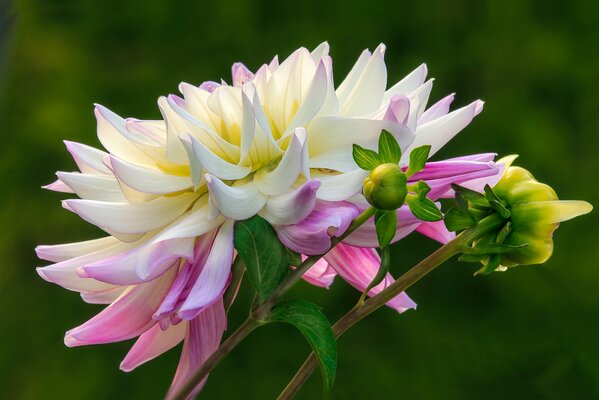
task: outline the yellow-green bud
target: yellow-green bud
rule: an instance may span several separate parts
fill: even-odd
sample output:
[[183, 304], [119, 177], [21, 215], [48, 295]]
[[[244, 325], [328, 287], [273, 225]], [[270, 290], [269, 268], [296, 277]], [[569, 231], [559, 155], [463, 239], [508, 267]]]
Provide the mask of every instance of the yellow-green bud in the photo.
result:
[[364, 181], [364, 185], [363, 192], [365, 197], [369, 203], [378, 209], [385, 210], [394, 210], [402, 206], [404, 203], [408, 192], [407, 187], [407, 176], [397, 164], [387, 163], [378, 166], [372, 170], [369, 176]]
[[519, 265], [538, 264], [545, 262], [551, 257], [553, 250], [553, 233], [561, 222], [589, 212], [593, 209], [589, 203], [582, 201], [559, 201], [556, 193], [551, 187], [536, 180], [531, 173], [523, 168], [508, 166], [500, 180], [493, 189], [496, 195], [506, 203], [511, 215], [512, 232], [506, 237], [504, 244], [514, 246], [527, 245], [516, 250], [501, 254], [501, 266], [508, 267]]

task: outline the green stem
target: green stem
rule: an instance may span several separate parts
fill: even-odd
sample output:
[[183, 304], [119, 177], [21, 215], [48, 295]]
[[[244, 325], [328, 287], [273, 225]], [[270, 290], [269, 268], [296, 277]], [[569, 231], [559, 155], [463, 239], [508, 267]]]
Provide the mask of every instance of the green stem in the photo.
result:
[[[483, 236], [484, 234], [497, 228], [505, 221], [494, 214], [482, 220], [475, 226], [465, 231], [423, 260], [378, 294], [364, 302], [360, 302], [334, 324], [332, 329], [336, 339], [362, 319], [384, 305], [399, 294], [407, 289], [438, 266], [458, 253], [460, 253], [462, 248]], [[314, 371], [318, 364], [315, 356], [312, 352], [308, 358], [277, 399], [284, 400], [291, 399], [300, 389]]]
[[[204, 362], [200, 368], [191, 375], [183, 386], [172, 396], [168, 396], [169, 400], [186, 400], [200, 382], [248, 335], [256, 328], [265, 323], [266, 318], [274, 306], [278, 301], [302, 276], [306, 271], [326, 254], [326, 253], [320, 255], [310, 256], [288, 275], [275, 290], [272, 294], [254, 309], [246, 321], [231, 334], [209, 358]], [[356, 217], [342, 235], [331, 238], [331, 246], [327, 252], [329, 251], [353, 232], [371, 217], [373, 216], [376, 210], [374, 207], [369, 207]]]

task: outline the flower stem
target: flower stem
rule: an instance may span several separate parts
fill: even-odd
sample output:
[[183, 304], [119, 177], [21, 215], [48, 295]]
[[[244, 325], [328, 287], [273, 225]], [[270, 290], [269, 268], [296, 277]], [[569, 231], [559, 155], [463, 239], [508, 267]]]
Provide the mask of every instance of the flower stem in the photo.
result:
[[[468, 245], [482, 236], [487, 232], [494, 230], [504, 221], [494, 214], [482, 220], [478, 224], [462, 233], [427, 257], [378, 294], [368, 300], [360, 302], [334, 324], [332, 328], [336, 339], [362, 319], [384, 305], [396, 296], [407, 289], [437, 267], [461, 251], [462, 247]], [[312, 352], [308, 358], [277, 399], [284, 400], [291, 399], [300, 389], [314, 371], [318, 364], [315, 356]]]
[[[167, 396], [169, 400], [183, 400], [187, 399], [200, 382], [248, 335], [256, 328], [265, 323], [268, 315], [278, 301], [301, 277], [306, 271], [327, 253], [319, 255], [309, 256], [295, 269], [290, 273], [264, 302], [258, 305], [250, 314], [246, 321], [235, 330], [203, 364], [200, 368], [193, 373], [182, 387], [172, 396]], [[327, 252], [329, 251], [353, 232], [371, 217], [373, 216], [376, 210], [374, 207], [369, 207], [356, 217], [345, 231], [344, 233], [337, 237], [331, 238], [331, 246]]]

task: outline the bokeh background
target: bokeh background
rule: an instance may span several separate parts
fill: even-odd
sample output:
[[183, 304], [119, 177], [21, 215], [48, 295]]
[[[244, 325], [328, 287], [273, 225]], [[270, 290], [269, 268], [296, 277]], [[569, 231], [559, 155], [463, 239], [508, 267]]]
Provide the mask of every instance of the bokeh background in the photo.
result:
[[[165, 394], [180, 354], [178, 348], [126, 375], [117, 368], [132, 342], [72, 349], [63, 346], [63, 332], [95, 314], [101, 308], [83, 303], [77, 295], [42, 281], [33, 269], [43, 264], [33, 254], [35, 244], [76, 241], [100, 236], [100, 232], [60, 207], [61, 195], [39, 189], [54, 178], [54, 170], [74, 170], [74, 165], [61, 142], [65, 139], [97, 145], [92, 103], [102, 103], [124, 116], [159, 118], [156, 98], [175, 91], [179, 82], [229, 79], [230, 64], [242, 60], [253, 70], [276, 54], [284, 57], [300, 45], [312, 48], [326, 39], [331, 45], [337, 78], [344, 76], [362, 49], [386, 42], [389, 80], [395, 82], [422, 62], [428, 63], [431, 76], [436, 77], [432, 100], [456, 91], [458, 107], [480, 97], [486, 101], [485, 111], [437, 156], [441, 158], [477, 152], [520, 153], [520, 161], [565, 198], [585, 199], [598, 206], [599, 64], [599, 12], [596, 1], [331, 1], [139, 1], [21, 0], [0, 5], [0, 225], [0, 397], [7, 399], [155, 399]], [[599, 300], [598, 211], [565, 225], [556, 233], [557, 247], [554, 256], [546, 265], [473, 278], [474, 266], [451, 261], [408, 291], [420, 306], [400, 316], [388, 309], [375, 313], [340, 340], [338, 379], [329, 398], [436, 399], [599, 399]], [[308, 346], [291, 327], [273, 325], [256, 332], [213, 373], [201, 397], [274, 399], [307, 354]], [[334, 320], [355, 302], [358, 294], [340, 280], [328, 292], [301, 284], [291, 295], [317, 301]], [[395, 246], [393, 272], [396, 276], [438, 246], [426, 238], [415, 235]], [[298, 398], [323, 398], [320, 377], [314, 374]], [[242, 321], [250, 294], [245, 289], [231, 317], [231, 328]]]

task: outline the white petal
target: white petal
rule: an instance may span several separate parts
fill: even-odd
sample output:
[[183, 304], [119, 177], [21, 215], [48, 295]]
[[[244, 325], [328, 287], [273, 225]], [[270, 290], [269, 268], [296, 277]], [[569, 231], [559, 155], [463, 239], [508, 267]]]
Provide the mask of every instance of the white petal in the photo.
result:
[[293, 132], [296, 128], [307, 124], [313, 117], [317, 115], [325, 100], [327, 93], [327, 75], [324, 62], [321, 61], [318, 65], [310, 86], [310, 88], [305, 96], [301, 101], [301, 105], [293, 117], [293, 119], [288, 124], [282, 137], [285, 137]]
[[310, 168], [326, 168], [346, 172], [357, 168], [352, 156], [352, 147], [354, 143], [370, 149], [377, 149], [380, 133], [384, 129], [392, 133], [398, 141], [402, 149], [406, 149], [413, 139], [413, 134], [408, 128], [401, 124], [393, 121], [340, 117], [322, 117], [313, 121], [308, 131], [308, 143], [310, 155]]
[[154, 200], [144, 203], [133, 204], [127, 203], [117, 203], [76, 199], [63, 201], [67, 206], [85, 220], [101, 228], [107, 228], [117, 232], [126, 233], [140, 233], [150, 231], [168, 224], [182, 214], [197, 197], [196, 193], [186, 193], [172, 197], [160, 197]]
[[432, 89], [433, 84], [433, 80], [430, 79], [410, 95], [409, 98], [410, 104], [407, 125], [412, 131], [416, 131], [417, 125], [418, 120], [424, 112]]
[[68, 141], [64, 141], [68, 151], [71, 154], [79, 169], [82, 173], [95, 174], [111, 174], [111, 171], [103, 164], [103, 159], [108, 153], [80, 143]]
[[58, 245], [38, 245], [35, 250], [38, 258], [54, 262], [58, 262], [85, 255], [89, 253], [95, 252], [120, 243], [120, 242], [112, 236], [85, 241]]
[[135, 165], [127, 162], [116, 157], [110, 155], [110, 163], [116, 177], [128, 186], [140, 192], [155, 194], [165, 194], [189, 189], [192, 185], [190, 178], [186, 176], [178, 176], [168, 174], [156, 169], [152, 169]]
[[253, 106], [246, 94], [242, 92], [242, 120], [240, 144], [240, 160], [244, 160], [248, 154], [253, 143], [256, 129], [256, 121]]
[[325, 41], [316, 47], [311, 53], [312, 58], [315, 63], [318, 63], [323, 57], [328, 55], [329, 53], [330, 48], [329, 44]]
[[316, 201], [316, 192], [320, 186], [319, 181], [313, 180], [307, 182], [299, 188], [277, 196], [269, 197], [265, 206], [259, 214], [273, 225], [288, 225], [298, 223], [307, 217], [313, 209]]
[[403, 153], [401, 161], [405, 163], [409, 160], [409, 155], [411, 150], [422, 145], [428, 144], [432, 146], [429, 156], [433, 155], [445, 145], [450, 140], [470, 123], [475, 116], [481, 112], [484, 102], [477, 100], [469, 105], [454, 111], [442, 117], [432, 121], [419, 127], [415, 133], [415, 139], [407, 151]]
[[425, 81], [428, 72], [426, 64], [421, 64], [421, 65], [385, 92], [383, 102], [384, 104], [388, 103], [393, 96], [398, 95], [408, 95], [422, 85]]
[[251, 171], [250, 167], [233, 164], [227, 161], [215, 154], [210, 150], [201, 142], [194, 137], [183, 133], [182, 138], [191, 142], [193, 153], [196, 159], [201, 161], [203, 168], [211, 174], [225, 180], [234, 180], [243, 178], [248, 175]]
[[212, 202], [224, 216], [234, 220], [243, 220], [251, 217], [260, 211], [266, 202], [266, 196], [260, 192], [254, 183], [252, 182], [239, 186], [229, 186], [216, 177], [206, 174], [205, 177]]
[[368, 62], [371, 57], [371, 52], [366, 48], [360, 55], [358, 59], [342, 83], [338, 87], [336, 91], [340, 103], [344, 103], [352, 92]]
[[151, 166], [156, 164], [156, 160], [150, 156], [140, 148], [139, 143], [132, 141], [131, 136], [127, 130], [123, 119], [108, 109], [100, 105], [96, 105], [95, 112], [97, 120], [97, 134], [100, 141], [105, 148], [112, 154], [137, 164]]
[[342, 95], [337, 91], [340, 103], [340, 107], [339, 111], [341, 115], [352, 116], [357, 116], [366, 115], [379, 109], [385, 92], [387, 77], [387, 73], [384, 58], [385, 46], [381, 44], [375, 50], [361, 72], [359, 77], [346, 95]]
[[302, 154], [305, 143], [305, 131], [299, 130], [300, 131], [292, 136], [290, 144], [278, 165], [274, 170], [268, 171], [264, 168], [260, 169], [254, 176], [254, 183], [261, 192], [267, 195], [276, 195], [281, 193], [288, 189], [295, 181], [302, 169]]
[[110, 175], [96, 174], [70, 173], [60, 171], [56, 173], [57, 177], [75, 192], [80, 198], [93, 200], [106, 201], [112, 201], [121, 202], [126, 200], [116, 178]]
[[331, 201], [341, 201], [349, 199], [353, 196], [361, 192], [364, 179], [368, 176], [368, 172], [361, 169], [355, 169], [346, 173], [341, 173], [333, 175], [315, 171], [312, 172], [312, 177], [322, 183], [317, 193], [317, 197], [322, 200]]

